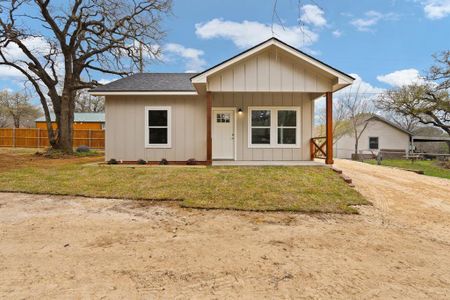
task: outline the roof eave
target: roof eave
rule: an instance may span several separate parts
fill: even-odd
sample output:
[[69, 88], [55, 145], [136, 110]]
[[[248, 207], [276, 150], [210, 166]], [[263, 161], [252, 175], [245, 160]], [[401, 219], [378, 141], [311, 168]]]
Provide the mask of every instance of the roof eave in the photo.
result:
[[351, 76], [307, 54], [302, 51], [291, 46], [281, 41], [276, 38], [272, 38], [236, 55], [231, 58], [220, 63], [190, 78], [193, 84], [198, 83], [207, 83], [207, 77], [231, 65], [272, 45], [275, 45], [296, 56], [305, 60], [309, 63], [318, 68], [323, 70], [328, 73], [338, 78], [339, 81], [343, 81], [350, 84], [356, 79]]
[[134, 91], [126, 90], [124, 91], [89, 91], [90, 94], [94, 96], [98, 96], [125, 95], [198, 95], [197, 91]]

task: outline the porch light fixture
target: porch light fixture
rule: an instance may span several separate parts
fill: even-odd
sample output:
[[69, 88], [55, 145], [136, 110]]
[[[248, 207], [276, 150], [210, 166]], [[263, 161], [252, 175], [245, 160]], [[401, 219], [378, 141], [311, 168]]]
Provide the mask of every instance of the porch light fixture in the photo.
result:
[[243, 112], [241, 108], [238, 109], [238, 114], [242, 114]]

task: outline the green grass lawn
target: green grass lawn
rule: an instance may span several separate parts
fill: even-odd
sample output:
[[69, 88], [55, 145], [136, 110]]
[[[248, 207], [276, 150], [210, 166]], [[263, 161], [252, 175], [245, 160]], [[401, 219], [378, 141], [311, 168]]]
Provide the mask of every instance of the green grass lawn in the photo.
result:
[[351, 205], [370, 204], [358, 192], [351, 188], [336, 174], [330, 168], [320, 167], [154, 167], [103, 166], [69, 163], [64, 165], [23, 167], [0, 173], [0, 191], [10, 191], [66, 195], [157, 200], [180, 200], [183, 207], [253, 210], [346, 213], [354, 213], [358, 212]]
[[[425, 175], [444, 178], [450, 179], [450, 169], [446, 169], [441, 166], [439, 166], [437, 161], [421, 160], [415, 161], [413, 164], [411, 161], [398, 159], [394, 160], [388, 159], [390, 160], [383, 160], [381, 165], [400, 168], [407, 169], [419, 170], [423, 171]], [[372, 164], [377, 164], [376, 160], [368, 160], [364, 162]]]

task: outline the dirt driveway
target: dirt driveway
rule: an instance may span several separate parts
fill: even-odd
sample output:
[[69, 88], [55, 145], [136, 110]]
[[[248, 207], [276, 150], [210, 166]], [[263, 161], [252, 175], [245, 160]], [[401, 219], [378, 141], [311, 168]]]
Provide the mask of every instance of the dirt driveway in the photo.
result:
[[337, 161], [336, 165], [353, 178], [357, 189], [374, 203], [374, 207], [360, 207], [361, 215], [312, 215], [281, 213], [249, 213], [226, 211], [189, 210], [178, 208], [175, 203], [157, 204], [133, 201], [0, 193], [0, 298], [7, 298], [180, 298], [324, 298], [357, 299], [418, 298], [450, 299], [450, 181], [417, 175], [408, 172], [346, 161]]

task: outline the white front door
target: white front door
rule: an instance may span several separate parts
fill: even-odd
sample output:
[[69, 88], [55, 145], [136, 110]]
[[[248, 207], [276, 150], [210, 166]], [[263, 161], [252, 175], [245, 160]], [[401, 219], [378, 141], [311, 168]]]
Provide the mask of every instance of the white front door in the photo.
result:
[[234, 159], [235, 146], [234, 145], [234, 117], [235, 111], [231, 109], [213, 109], [212, 122], [212, 159]]

